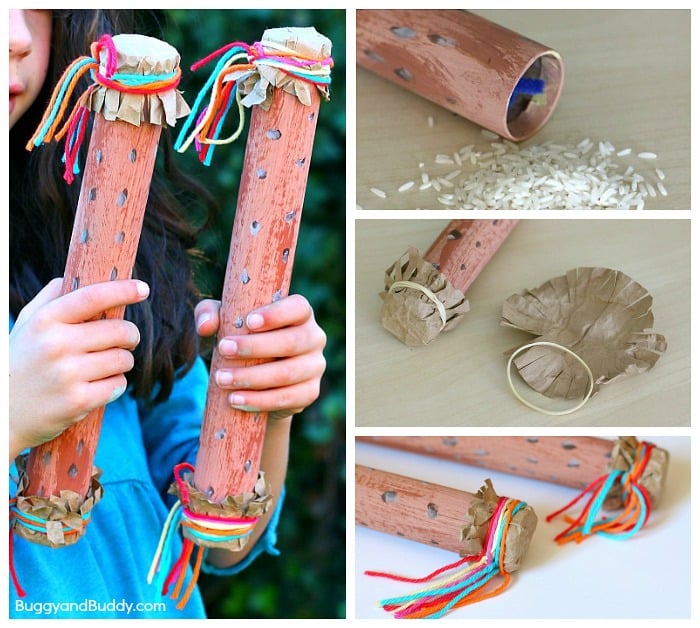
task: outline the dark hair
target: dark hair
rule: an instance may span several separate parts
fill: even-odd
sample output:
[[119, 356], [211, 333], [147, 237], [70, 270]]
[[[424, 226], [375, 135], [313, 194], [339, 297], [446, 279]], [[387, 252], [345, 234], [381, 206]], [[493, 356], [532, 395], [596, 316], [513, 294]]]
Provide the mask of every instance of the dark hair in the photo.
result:
[[[62, 180], [61, 144], [53, 143], [28, 152], [23, 148], [40, 120], [53, 88], [64, 69], [76, 58], [89, 53], [91, 43], [102, 35], [136, 31], [139, 25], [133, 12], [121, 10], [54, 10], [51, 57], [47, 78], [39, 97], [10, 131], [10, 237], [9, 284], [10, 312], [15, 316], [52, 278], [63, 275], [80, 187], [80, 177], [70, 187]], [[141, 341], [135, 352], [135, 368], [126, 375], [135, 397], [148, 401], [157, 390], [154, 401], [167, 399], [178, 371], [189, 369], [195, 359], [199, 348], [192, 312], [198, 293], [193, 281], [190, 259], [198, 232], [184, 217], [186, 209], [190, 214], [195, 203], [210, 217], [214, 210], [212, 197], [176, 167], [169, 132], [163, 130], [156, 171], [153, 178], [133, 275], [149, 283], [152, 293], [147, 301], [127, 308], [125, 316], [140, 328]], [[79, 96], [86, 84], [74, 92]]]

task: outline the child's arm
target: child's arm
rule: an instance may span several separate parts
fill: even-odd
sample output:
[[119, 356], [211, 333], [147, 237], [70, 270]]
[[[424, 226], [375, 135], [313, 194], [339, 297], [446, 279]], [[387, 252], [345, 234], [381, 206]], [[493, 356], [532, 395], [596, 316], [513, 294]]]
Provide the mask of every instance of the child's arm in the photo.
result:
[[51, 440], [71, 425], [81, 420], [90, 411], [118, 397], [126, 388], [125, 374], [134, 366], [132, 352], [139, 341], [139, 331], [133, 323], [122, 320], [88, 320], [110, 308], [142, 301], [148, 296], [148, 286], [141, 281], [123, 280], [93, 284], [61, 296], [61, 280], [53, 280], [21, 311], [10, 333], [9, 344], [9, 438], [10, 463], [23, 450]]
[[[261, 467], [277, 498], [285, 480], [289, 447], [289, 439], [292, 416], [314, 402], [319, 394], [321, 377], [325, 369], [324, 349], [326, 341], [325, 334], [315, 321], [312, 308], [306, 299], [298, 295], [292, 295], [274, 303], [257, 309], [249, 314], [246, 323], [252, 333], [240, 336], [229, 336], [218, 341], [219, 351], [226, 357], [277, 358], [272, 361], [253, 366], [221, 369], [216, 374], [218, 386], [231, 391], [229, 399], [232, 405], [253, 408], [270, 413], [262, 452]], [[250, 539], [242, 551], [209, 550], [208, 562], [217, 567], [225, 567], [239, 563], [247, 556], [263, 533], [275, 509], [276, 503], [259, 521]], [[208, 300], [200, 303], [194, 311], [200, 335], [212, 335], [218, 328], [218, 302]]]

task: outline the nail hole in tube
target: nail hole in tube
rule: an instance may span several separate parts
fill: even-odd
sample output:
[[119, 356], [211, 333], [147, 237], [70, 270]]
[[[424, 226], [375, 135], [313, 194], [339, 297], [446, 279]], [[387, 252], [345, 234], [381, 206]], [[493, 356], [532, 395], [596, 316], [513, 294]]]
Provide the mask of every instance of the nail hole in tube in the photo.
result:
[[127, 189], [123, 189], [119, 194], [117, 197], [116, 202], [117, 207], [121, 207], [126, 203], [128, 196], [128, 191]]

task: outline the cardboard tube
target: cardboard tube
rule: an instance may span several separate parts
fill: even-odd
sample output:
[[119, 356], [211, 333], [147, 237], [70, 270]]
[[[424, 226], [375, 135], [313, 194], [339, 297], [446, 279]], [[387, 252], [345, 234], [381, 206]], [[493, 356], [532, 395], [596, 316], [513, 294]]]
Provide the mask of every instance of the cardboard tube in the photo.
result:
[[[252, 112], [222, 297], [219, 336], [248, 334], [245, 317], [253, 309], [273, 302], [288, 294], [320, 102], [319, 90], [311, 89], [311, 105], [305, 105], [292, 93], [276, 87], [269, 111], [255, 105]], [[222, 367], [250, 365], [260, 362], [247, 359], [223, 359], [215, 349], [212, 361], [207, 400], [194, 476], [195, 487], [209, 500], [219, 503], [227, 497], [253, 493], [259, 478], [260, 462], [268, 413], [233, 409], [228, 400], [228, 392], [218, 387], [214, 379], [216, 370]], [[316, 32], [310, 43], [303, 40], [304, 29], [298, 29], [302, 35], [296, 43], [307, 55], [314, 42], [321, 42], [316, 50], [319, 59], [330, 55], [330, 41]]]
[[[356, 524], [447, 550], [462, 555], [470, 555], [480, 551], [490, 518], [488, 508], [482, 499], [482, 495], [489, 494], [496, 497], [489, 480], [478, 494], [430, 483], [388, 472], [357, 465], [355, 469], [355, 484]], [[515, 515], [507, 532], [505, 569], [508, 573], [514, 571], [519, 567], [526, 552], [537, 522], [537, 517], [530, 506], [526, 506]], [[481, 522], [479, 531], [474, 530], [477, 518]]]
[[[63, 294], [94, 283], [129, 278], [135, 261], [162, 125], [187, 113], [187, 106], [174, 88], [167, 95], [122, 94], [112, 89], [97, 87], [88, 105], [95, 113], [62, 287]], [[76, 510], [88, 508], [97, 501], [101, 492], [93, 463], [101, 429], [104, 407], [100, 407], [52, 441], [30, 450], [17, 503], [31, 496], [35, 509], [42, 500], [46, 500], [46, 519], [60, 519], [61, 508], [75, 516]], [[172, 71], [179, 65], [179, 53], [167, 43], [139, 35], [120, 35], [113, 38], [117, 54], [117, 72], [135, 72], [146, 75]], [[76, 534], [64, 539], [57, 522], [58, 532], [47, 535], [37, 534], [22, 526], [16, 527], [17, 533], [39, 543], [59, 546], [78, 540]], [[105, 311], [100, 318], [123, 318], [125, 307]], [[94, 97], [96, 92], [103, 92], [104, 98]]]
[[[556, 107], [563, 86], [564, 68], [561, 56], [556, 51], [474, 14], [461, 10], [360, 10], [356, 11], [357, 62], [360, 66], [461, 116], [509, 140], [520, 141], [532, 136], [546, 123]], [[518, 81], [524, 77], [544, 80], [544, 102], [514, 93]]]
[[[588, 436], [505, 437], [453, 436], [358, 436], [357, 440], [382, 446], [457, 462], [576, 488], [583, 489], [596, 479], [609, 472], [614, 464], [621, 465], [614, 468], [625, 468], [624, 456], [628, 458], [637, 447], [637, 438], [624, 436], [616, 441]], [[669, 455], [665, 449], [656, 446], [639, 483], [647, 489], [653, 505], [657, 504], [662, 496], [668, 467]], [[604, 503], [607, 509], [616, 509], [622, 505], [618, 495], [613, 495]]]
[[411, 249], [385, 272], [385, 291], [381, 295], [383, 302], [381, 313], [381, 324], [406, 345], [422, 345], [430, 343], [440, 333], [454, 328], [469, 308], [465, 295], [469, 288], [514, 228], [518, 220], [451, 220], [441, 232], [421, 259], [416, 249]]

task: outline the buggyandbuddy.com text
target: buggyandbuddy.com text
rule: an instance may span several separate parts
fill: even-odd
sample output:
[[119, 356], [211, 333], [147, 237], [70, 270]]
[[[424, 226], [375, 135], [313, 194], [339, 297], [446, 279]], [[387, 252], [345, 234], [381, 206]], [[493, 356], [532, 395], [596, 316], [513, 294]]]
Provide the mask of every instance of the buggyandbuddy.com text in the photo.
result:
[[127, 615], [134, 613], [152, 613], [165, 612], [167, 608], [166, 602], [130, 602], [126, 600], [114, 600], [104, 602], [91, 599], [86, 599], [79, 602], [28, 602], [17, 598], [15, 602], [15, 612], [36, 615], [44, 615], [48, 616], [61, 614], [80, 613], [113, 613]]

